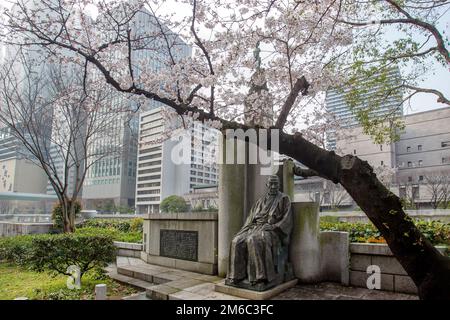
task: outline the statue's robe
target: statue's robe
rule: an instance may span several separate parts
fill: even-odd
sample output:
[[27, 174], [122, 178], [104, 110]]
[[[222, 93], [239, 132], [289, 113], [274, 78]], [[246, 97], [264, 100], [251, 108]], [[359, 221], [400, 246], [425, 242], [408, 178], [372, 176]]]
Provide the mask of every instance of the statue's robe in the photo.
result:
[[278, 270], [278, 254], [282, 246], [287, 246], [289, 242], [289, 238], [292, 227], [292, 220], [291, 205], [288, 195], [279, 192], [275, 195], [268, 194], [264, 197], [259, 199], [252, 208], [244, 225], [232, 240], [230, 251], [230, 255], [229, 268], [227, 278], [237, 281], [243, 280], [247, 277], [250, 282], [259, 281], [264, 281], [271, 282], [279, 274], [285, 270]]

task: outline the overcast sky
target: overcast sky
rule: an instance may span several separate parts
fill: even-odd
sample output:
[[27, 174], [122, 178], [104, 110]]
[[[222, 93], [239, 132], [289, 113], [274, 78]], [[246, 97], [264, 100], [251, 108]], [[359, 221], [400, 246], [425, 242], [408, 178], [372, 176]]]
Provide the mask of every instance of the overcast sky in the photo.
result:
[[[417, 85], [426, 88], [432, 88], [441, 91], [447, 98], [450, 97], [450, 67], [445, 67], [441, 65], [431, 63], [431, 66], [423, 78], [425, 80]], [[405, 104], [404, 109], [405, 114], [420, 112], [449, 106], [437, 102], [436, 96], [431, 94], [417, 94], [410, 100], [411, 107], [407, 104]], [[189, 8], [185, 8], [179, 3], [174, 2], [174, 0], [170, 0], [168, 1], [163, 1], [161, 6], [158, 11], [163, 12], [176, 12], [180, 16], [184, 15]], [[440, 30], [444, 30], [444, 36], [448, 36], [450, 33], [450, 10], [442, 11], [442, 16], [439, 21], [438, 27]], [[0, 6], [11, 7], [11, 0], [0, 0]], [[389, 38], [394, 39], [399, 37], [400, 33], [394, 31], [389, 33]], [[97, 14], [95, 7], [88, 11], [94, 16]], [[400, 71], [405, 72], [411, 71], [406, 68]], [[3, 50], [0, 51], [3, 55]]]

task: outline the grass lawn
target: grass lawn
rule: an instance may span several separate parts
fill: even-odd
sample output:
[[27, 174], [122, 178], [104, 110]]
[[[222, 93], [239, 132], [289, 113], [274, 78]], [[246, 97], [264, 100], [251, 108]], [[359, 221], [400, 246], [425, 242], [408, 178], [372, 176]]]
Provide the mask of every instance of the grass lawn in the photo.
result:
[[28, 299], [49, 300], [85, 300], [94, 299], [94, 289], [96, 284], [102, 283], [107, 284], [109, 299], [119, 299], [137, 292], [134, 288], [120, 284], [109, 278], [107, 276], [100, 280], [93, 271], [83, 276], [81, 290], [72, 290], [68, 289], [66, 283], [67, 277], [63, 275], [54, 276], [47, 272], [38, 273], [10, 263], [0, 263], [0, 300], [11, 300], [18, 297], [27, 297]]

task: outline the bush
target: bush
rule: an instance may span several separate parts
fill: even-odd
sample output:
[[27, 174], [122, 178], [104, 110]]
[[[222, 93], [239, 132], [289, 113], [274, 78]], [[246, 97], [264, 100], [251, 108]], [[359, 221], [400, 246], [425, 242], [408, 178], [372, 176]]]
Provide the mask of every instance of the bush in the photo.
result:
[[132, 231], [139, 232], [143, 232], [143, 219], [141, 218], [135, 218], [130, 221], [130, 230]]
[[96, 228], [112, 228], [117, 230], [121, 232], [142, 232], [143, 228], [143, 218], [134, 218], [125, 220], [121, 219], [93, 219], [87, 220], [80, 224], [79, 228], [91, 227]]
[[79, 267], [81, 277], [88, 271], [92, 269], [104, 267], [114, 259], [116, 250], [111, 237], [103, 235], [88, 235], [75, 233], [69, 234], [49, 235], [41, 237], [35, 237], [32, 241], [32, 247], [33, 251], [29, 259], [29, 263], [32, 269], [39, 272], [46, 270], [50, 270], [56, 273], [67, 274], [68, 266], [75, 265]]
[[37, 237], [41, 235], [20, 235], [16, 236], [0, 238], [0, 261], [5, 261], [12, 262], [18, 265], [26, 265], [33, 250], [32, 245], [32, 241], [34, 237]]
[[160, 207], [161, 211], [165, 213], [169, 213], [186, 212], [188, 209], [185, 199], [179, 196], [173, 195], [166, 198], [161, 202]]
[[[337, 231], [344, 231], [349, 233], [350, 242], [361, 242], [384, 243], [385, 241], [379, 232], [372, 223], [361, 223], [339, 222], [331, 222], [326, 219], [321, 219], [320, 224], [320, 230]], [[450, 245], [450, 223], [446, 223], [438, 221], [413, 220], [418, 228], [433, 245]]]
[[[64, 226], [63, 219], [62, 205], [59, 201], [58, 203], [56, 203], [52, 210], [52, 214], [53, 226], [56, 230], [63, 230]], [[77, 201], [75, 201], [75, 215], [79, 214], [81, 210], [81, 204]], [[70, 200], [69, 203], [70, 205]]]
[[137, 243], [142, 242], [142, 231], [124, 232], [118, 231], [117, 229], [109, 227], [110, 228], [87, 227], [77, 228], [74, 234], [87, 235], [101, 235], [109, 237], [114, 241], [129, 242]]

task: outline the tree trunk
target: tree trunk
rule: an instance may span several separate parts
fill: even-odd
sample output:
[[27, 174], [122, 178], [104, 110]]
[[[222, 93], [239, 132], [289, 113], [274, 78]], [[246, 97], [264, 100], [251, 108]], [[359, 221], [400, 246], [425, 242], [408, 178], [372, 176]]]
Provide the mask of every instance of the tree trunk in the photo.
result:
[[444, 256], [425, 238], [414, 224], [412, 220], [403, 210], [400, 199], [386, 188], [377, 178], [371, 166], [366, 162], [352, 155], [338, 156], [332, 151], [327, 151], [305, 140], [300, 134], [291, 135], [280, 133], [280, 153], [284, 154], [293, 158], [314, 170], [321, 176], [343, 186], [380, 232], [385, 239], [392, 252], [414, 282], [418, 288], [419, 298], [424, 299], [450, 299], [450, 258]]
[[65, 199], [61, 205], [61, 207], [63, 215], [63, 219], [64, 233], [72, 233], [75, 231], [74, 212], [74, 206], [73, 201], [72, 201]]

